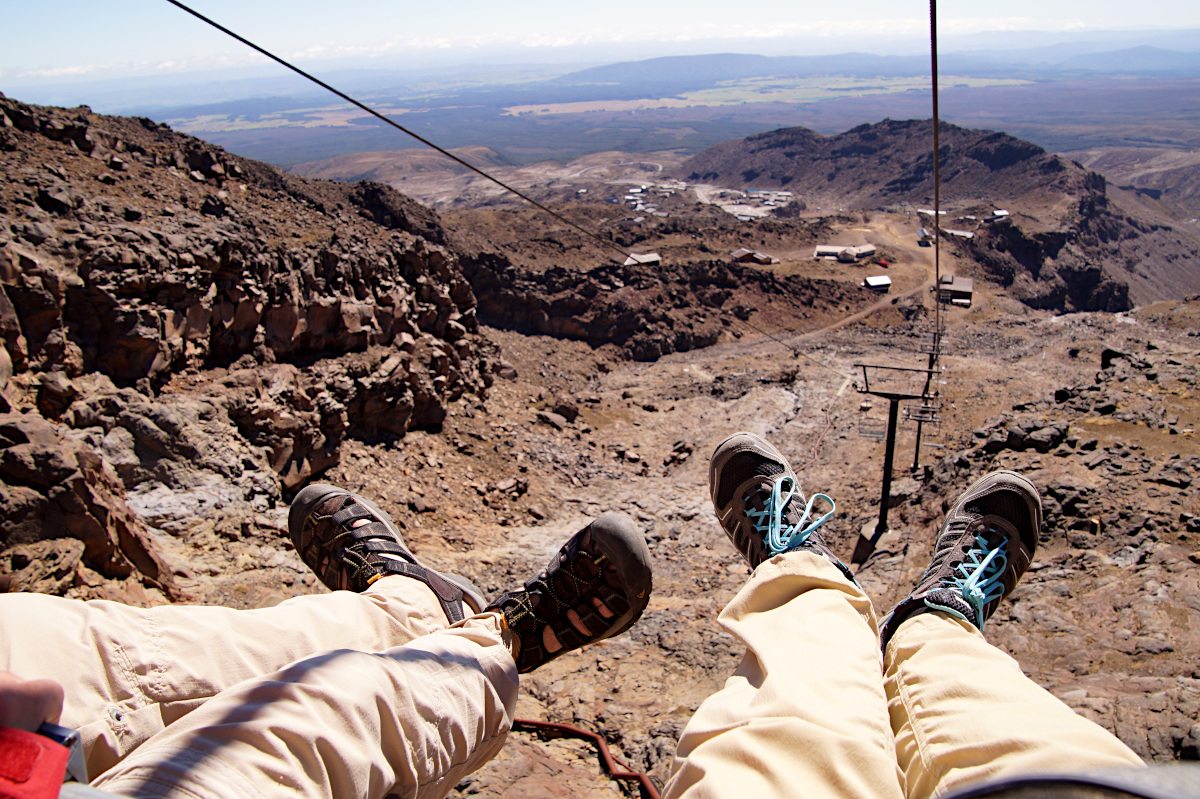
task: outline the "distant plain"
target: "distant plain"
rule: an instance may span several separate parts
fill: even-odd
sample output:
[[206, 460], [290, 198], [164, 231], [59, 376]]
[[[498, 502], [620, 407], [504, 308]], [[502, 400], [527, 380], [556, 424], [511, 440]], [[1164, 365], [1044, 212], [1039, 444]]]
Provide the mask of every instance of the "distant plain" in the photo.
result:
[[[716, 143], [795, 125], [830, 135], [884, 119], [928, 118], [932, 114], [928, 57], [862, 54], [772, 57], [724, 53], [698, 56], [674, 56], [588, 67], [516, 67], [451, 75], [358, 72], [330, 78], [398, 124], [486, 169], [536, 168], [527, 185], [556, 171], [596, 166], [593, 160], [576, 167], [577, 160], [609, 152], [616, 163], [639, 160], [660, 163], [688, 157]], [[967, 128], [1003, 131], [1096, 168], [1113, 182], [1163, 202], [1163, 210], [1188, 222], [1200, 212], [1200, 31], [1180, 32], [1166, 49], [1147, 43], [1114, 51], [1043, 48], [1031, 51], [950, 53], [943, 56], [939, 84], [941, 118]], [[328, 95], [297, 84], [295, 92], [217, 103], [147, 107], [138, 112], [244, 155], [310, 175], [344, 180], [379, 179], [440, 205], [465, 187], [463, 169], [367, 114]]]

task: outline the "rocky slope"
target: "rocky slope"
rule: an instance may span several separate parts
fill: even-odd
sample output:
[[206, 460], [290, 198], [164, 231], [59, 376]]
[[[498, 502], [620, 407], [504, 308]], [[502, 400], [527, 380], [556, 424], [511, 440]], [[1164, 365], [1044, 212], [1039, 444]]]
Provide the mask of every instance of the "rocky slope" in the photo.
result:
[[[876, 124], [861, 125], [836, 136], [826, 136], [804, 128], [781, 129], [715, 145], [684, 162], [679, 170], [690, 180], [729, 186], [742, 185], [757, 188], [780, 188], [844, 208], [871, 208], [900, 203], [931, 203], [933, 195], [932, 121], [926, 120], [885, 120]], [[963, 202], [1004, 201], [1035, 190], [1065, 192], [1079, 188], [1086, 179], [1086, 172], [1030, 143], [1000, 132], [972, 131], [943, 122], [941, 133], [941, 178], [945, 198]]]
[[[147, 604], [181, 599], [255, 608], [322, 589], [293, 552], [284, 527], [288, 496], [313, 475], [370, 495], [391, 513], [422, 560], [470, 576], [490, 595], [526, 578], [575, 529], [606, 510], [624, 510], [644, 529], [654, 557], [656, 595], [643, 619], [625, 636], [560, 659], [524, 680], [518, 715], [576, 724], [601, 733], [626, 761], [662, 780], [679, 731], [698, 703], [722, 684], [742, 653], [713, 620], [748, 575], [720, 531], [707, 500], [707, 455], [725, 434], [744, 428], [770, 437], [797, 466], [806, 490], [830, 492], [841, 508], [827, 534], [843, 556], [876, 516], [883, 444], [858, 434], [879, 416], [880, 405], [852, 390], [858, 362], [920, 366], [932, 316], [924, 277], [902, 296], [871, 302], [845, 281], [818, 283], [702, 259], [655, 270], [610, 267], [568, 272], [550, 256], [562, 248], [547, 240], [534, 266], [451, 239], [421, 210], [385, 189], [296, 180], [147, 123], [3, 102], [0, 248], [2, 402], [0, 436], [0, 573], [24, 589]], [[1042, 486], [1048, 520], [1035, 566], [987, 631], [1039, 683], [1155, 761], [1200, 758], [1200, 531], [1198, 405], [1200, 301], [1163, 303], [1127, 313], [1050, 314], [1016, 301], [1022, 285], [980, 280], [972, 309], [948, 309], [941, 426], [927, 429], [919, 481], [897, 467], [890, 534], [858, 576], [884, 612], [920, 575], [948, 500], [988, 468], [1019, 468]], [[613, 793], [584, 746], [515, 732], [498, 761], [459, 786], [459, 796], [599, 796]], [[925, 268], [915, 244], [889, 267], [896, 277]], [[777, 232], [809, 249], [813, 234], [796, 227]], [[913, 429], [903, 425], [897, 462], [907, 464]]]
[[255, 514], [336, 462], [348, 437], [375, 440], [442, 423], [448, 405], [465, 394], [483, 395], [491, 378], [475, 315], [476, 301], [432, 213], [380, 184], [343, 185], [294, 178], [143, 120], [98, 117], [87, 111], [37, 108], [0, 98], [0, 322], [0, 436], [5, 520], [0, 545], [7, 548], [86, 529], [75, 581], [100, 584], [138, 573], [156, 587], [169, 588], [146, 529], [171, 530], [198, 513]]
[[[941, 208], [951, 210], [942, 227], [973, 233], [969, 249], [986, 275], [1015, 287], [1016, 294], [1033, 306], [1063, 311], [1090, 310], [1116, 311], [1163, 299], [1178, 299], [1200, 290], [1200, 236], [1193, 226], [1181, 224], [1139, 203], [1136, 197], [1110, 198], [1104, 177], [1005, 133], [966, 130], [943, 122], [941, 130]], [[877, 208], [932, 204], [934, 198], [931, 120], [889, 121], [860, 126], [832, 137], [801, 128], [782, 129], [716, 145], [683, 163], [680, 176], [720, 185], [788, 189], [811, 204], [845, 208]], [[996, 207], [1013, 212], [998, 226], [987, 220]]]
[[598, 347], [608, 342], [620, 345], [636, 361], [654, 361], [664, 355], [713, 345], [735, 327], [735, 319], [748, 320], [753, 313], [784, 316], [801, 321], [801, 329], [817, 328], [835, 309], [860, 308], [876, 298], [870, 291], [844, 283], [778, 276], [734, 263], [715, 261], [654, 267], [604, 265], [586, 272], [558, 267], [539, 273], [521, 270], [495, 256], [467, 259], [465, 269], [481, 298], [478, 316], [487, 323], [524, 332], [580, 340]]
[[1138, 148], [1102, 148], [1072, 152], [1067, 155], [1087, 167], [1103, 174], [1114, 184], [1161, 204], [1176, 218], [1195, 221], [1200, 212], [1200, 153], [1194, 150], [1142, 147]]

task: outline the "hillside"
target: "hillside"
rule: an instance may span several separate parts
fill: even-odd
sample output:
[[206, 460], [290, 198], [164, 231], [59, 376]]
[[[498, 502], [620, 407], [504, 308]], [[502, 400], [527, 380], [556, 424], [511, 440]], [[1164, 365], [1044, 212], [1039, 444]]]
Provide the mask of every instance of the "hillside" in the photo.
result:
[[[832, 548], [846, 557], [858, 532], [877, 518], [884, 443], [866, 435], [887, 407], [853, 389], [860, 362], [921, 366], [933, 319], [931, 253], [915, 243], [910, 214], [872, 213], [745, 222], [715, 206], [673, 197], [669, 215], [629, 226], [627, 208], [604, 202], [567, 204], [574, 188], [556, 189], [560, 209], [639, 248], [662, 247], [664, 266], [609, 266], [599, 244], [527, 212], [494, 207], [439, 216], [385, 186], [300, 179], [147, 121], [26, 105], [0, 97], [0, 503], [0, 577], [9, 589], [147, 605], [184, 601], [253, 609], [324, 589], [296, 555], [286, 532], [287, 501], [310, 479], [344, 485], [380, 501], [425, 563], [466, 575], [492, 596], [541, 567], [566, 536], [605, 510], [625, 511], [643, 530], [653, 555], [655, 594], [642, 620], [623, 637], [571, 654], [524, 678], [516, 715], [578, 725], [602, 735], [620, 758], [662, 782], [680, 730], [699, 702], [726, 681], [742, 651], [714, 620], [749, 574], [720, 531], [706, 493], [708, 453], [730, 431], [749, 429], [774, 440], [797, 467], [806, 491], [834, 495], [840, 510], [825, 529]], [[1047, 518], [1034, 567], [986, 631], [1039, 684], [1153, 761], [1200, 760], [1200, 481], [1199, 300], [1165, 302], [1124, 313], [1065, 313], [1030, 307], [1027, 283], [980, 276], [971, 308], [942, 308], [946, 331], [940, 425], [927, 425], [915, 473], [913, 425], [901, 424], [888, 535], [858, 577], [884, 613], [922, 573], [948, 500], [988, 469], [1017, 468], [1041, 485]], [[586, 746], [513, 732], [500, 758], [456, 787], [457, 797], [612, 797]], [[883, 297], [857, 287], [869, 266], [813, 260], [814, 242], [877, 237], [897, 286]], [[1006, 235], [1004, 253], [1026, 269], [1031, 241], [1047, 253], [1059, 240], [1023, 217]], [[768, 268], [729, 263], [728, 250], [750, 244], [786, 255]], [[976, 269], [975, 253], [948, 248], [941, 258], [956, 270]]]
[[[904, 203], [923, 204], [933, 201], [932, 123], [927, 120], [888, 120], [873, 125], [862, 125], [832, 137], [802, 128], [786, 128], [716, 145], [682, 163], [680, 177], [728, 186], [787, 189], [829, 205], [836, 202], [847, 208], [873, 208]], [[944, 199], [960, 204], [994, 201], [1004, 203], [1034, 192], [1065, 194], [1081, 190], [1088, 179], [1086, 173], [1037, 146], [1002, 133], [973, 131], [943, 123], [941, 134], [942, 155], [941, 176]]]
[[1108, 148], [1076, 151], [1065, 154], [1086, 167], [1101, 173], [1113, 184], [1137, 192], [1142, 198], [1160, 204], [1170, 213], [1183, 221], [1195, 222], [1200, 215], [1200, 152], [1190, 149], [1172, 148], [1139, 147], [1135, 148]]
[[[412, 179], [417, 180], [431, 173], [442, 183], [455, 176], [474, 176], [473, 172], [432, 149], [413, 149], [415, 150], [356, 153], [328, 159], [318, 162], [297, 164], [288, 171], [306, 177], [351, 182], [370, 180], [391, 184]], [[510, 166], [511, 162], [487, 147], [465, 147], [451, 151], [457, 156], [479, 168], [490, 172], [499, 167]]]
[[[434, 214], [381, 184], [339, 184], [299, 179], [145, 120], [29, 106], [0, 97], [0, 391], [0, 438], [8, 456], [0, 469], [6, 514], [0, 536], [4, 549], [32, 545], [45, 554], [58, 552], [62, 531], [86, 531], [84, 550], [65, 549], [69, 586], [77, 573], [87, 595], [131, 599], [177, 597], [180, 590], [149, 530], [156, 526], [178, 531], [190, 527], [198, 507], [220, 513], [225, 524], [240, 524], [337, 462], [348, 438], [379, 440], [443, 423], [449, 404], [465, 395], [482, 396], [491, 380], [488, 345], [478, 336], [474, 294], [441, 242], [445, 236]], [[53, 459], [55, 468], [29, 473], [13, 464], [23, 457]], [[65, 497], [78, 490], [89, 496], [86, 503], [66, 503]]]
[[[1200, 231], [1141, 205], [1135, 196], [1111, 200], [1103, 176], [1004, 133], [970, 130], [943, 123], [941, 134], [941, 201], [948, 214], [944, 228], [965, 230], [974, 237], [965, 247], [987, 275], [1012, 286], [1033, 306], [1066, 310], [1121, 310], [1162, 299], [1178, 299], [1200, 290]], [[683, 162], [678, 176], [724, 186], [788, 189], [811, 205], [857, 209], [931, 206], [934, 198], [931, 121], [885, 121], [829, 137], [803, 128], [783, 129], [717, 145]], [[995, 208], [1012, 213], [994, 226], [984, 223]]]

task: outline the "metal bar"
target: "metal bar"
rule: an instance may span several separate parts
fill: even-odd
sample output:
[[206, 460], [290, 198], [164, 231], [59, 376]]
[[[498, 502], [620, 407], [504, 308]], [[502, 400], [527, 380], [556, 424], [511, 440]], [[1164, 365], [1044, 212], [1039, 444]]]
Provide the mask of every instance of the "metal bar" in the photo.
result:
[[922, 439], [923, 420], [917, 419], [916, 437], [913, 460], [911, 471], [914, 475], [918, 471]]
[[924, 368], [918, 367], [904, 367], [875, 364], [866, 364], [860, 363], [856, 365], [866, 370], [867, 368], [885, 370], [891, 372], [904, 372], [923, 373], [927, 374], [935, 370], [928, 367]]
[[872, 541], [876, 541], [888, 530], [887, 519], [895, 449], [895, 444], [899, 411], [899, 399], [891, 399], [889, 407], [888, 434], [885, 455], [879, 517], [875, 530]]
[[[941, 274], [940, 267], [940, 140], [939, 87], [937, 33], [937, 19], [936, 0], [930, 0], [929, 6], [930, 18], [932, 111], [933, 119], [934, 197], [934, 234], [935, 286], [940, 287]], [[935, 303], [935, 327], [940, 333], [941, 325], [940, 303]]]

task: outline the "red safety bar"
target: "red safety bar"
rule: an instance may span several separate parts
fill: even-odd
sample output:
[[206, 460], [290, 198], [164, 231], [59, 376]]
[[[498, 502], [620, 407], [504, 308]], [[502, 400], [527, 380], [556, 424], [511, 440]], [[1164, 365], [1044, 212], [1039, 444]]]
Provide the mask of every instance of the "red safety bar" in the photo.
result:
[[36, 733], [0, 726], [0, 799], [57, 799], [61, 788], [69, 757], [68, 748]]

